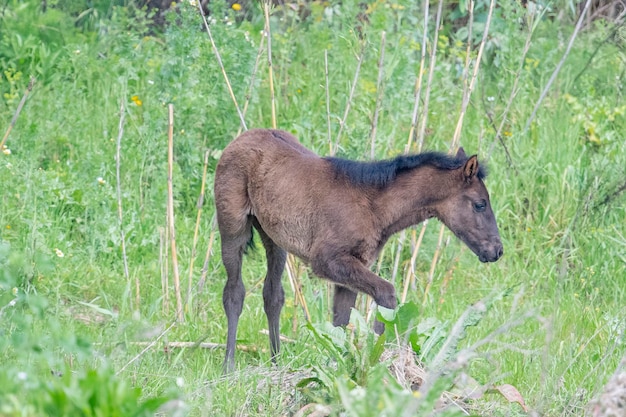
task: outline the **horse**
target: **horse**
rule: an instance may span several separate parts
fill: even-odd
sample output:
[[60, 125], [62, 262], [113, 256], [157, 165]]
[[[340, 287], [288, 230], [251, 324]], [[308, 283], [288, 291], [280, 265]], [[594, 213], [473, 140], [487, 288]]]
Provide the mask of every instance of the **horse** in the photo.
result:
[[[487, 173], [475, 155], [468, 157], [461, 147], [455, 156], [434, 152], [398, 156], [387, 160], [362, 162], [332, 157], [321, 157], [305, 147], [290, 133], [272, 129], [254, 129], [241, 134], [224, 149], [216, 168], [214, 182], [214, 198], [221, 243], [222, 261], [227, 274], [222, 300], [227, 319], [227, 338], [223, 372], [233, 371], [237, 328], [244, 301], [245, 290], [241, 274], [242, 259], [256, 228], [266, 252], [267, 270], [263, 288], [264, 310], [267, 316], [272, 362], [280, 350], [279, 317], [285, 301], [281, 278], [289, 252], [311, 266], [314, 275], [335, 283], [333, 306], [333, 325], [341, 326], [347, 325], [359, 291], [368, 294], [379, 305], [393, 310], [397, 305], [394, 286], [369, 270], [388, 239], [395, 233], [430, 218], [437, 218], [476, 254], [481, 262], [496, 262], [503, 254], [503, 248], [488, 192], [483, 182]], [[375, 323], [374, 330], [380, 335], [384, 330], [383, 323]]]

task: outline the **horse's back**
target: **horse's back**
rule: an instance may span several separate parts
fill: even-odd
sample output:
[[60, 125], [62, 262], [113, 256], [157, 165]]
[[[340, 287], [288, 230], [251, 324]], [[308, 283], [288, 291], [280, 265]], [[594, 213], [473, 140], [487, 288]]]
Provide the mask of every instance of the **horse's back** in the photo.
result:
[[273, 129], [252, 129], [242, 134], [235, 139], [224, 149], [223, 155], [233, 154], [235, 158], [246, 158], [246, 155], [254, 155], [254, 157], [263, 157], [264, 159], [281, 158], [285, 156], [295, 157], [302, 156], [316, 156], [315, 154], [300, 144], [296, 137], [287, 132]]

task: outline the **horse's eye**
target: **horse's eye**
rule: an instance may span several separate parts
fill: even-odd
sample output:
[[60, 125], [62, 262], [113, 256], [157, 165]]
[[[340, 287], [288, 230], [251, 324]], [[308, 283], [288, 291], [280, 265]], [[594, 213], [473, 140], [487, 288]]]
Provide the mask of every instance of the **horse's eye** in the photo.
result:
[[487, 205], [487, 204], [485, 200], [482, 200], [479, 202], [474, 203], [474, 210], [477, 212], [482, 212], [486, 209]]

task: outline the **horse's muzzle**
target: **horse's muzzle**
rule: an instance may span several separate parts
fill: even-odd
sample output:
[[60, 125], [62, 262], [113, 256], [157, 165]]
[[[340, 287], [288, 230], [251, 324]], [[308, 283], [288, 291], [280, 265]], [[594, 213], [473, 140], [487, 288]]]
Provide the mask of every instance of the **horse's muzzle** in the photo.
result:
[[503, 253], [503, 246], [501, 242], [497, 242], [493, 247], [488, 250], [481, 251], [478, 255], [480, 261], [484, 263], [489, 262], [495, 262], [502, 257]]

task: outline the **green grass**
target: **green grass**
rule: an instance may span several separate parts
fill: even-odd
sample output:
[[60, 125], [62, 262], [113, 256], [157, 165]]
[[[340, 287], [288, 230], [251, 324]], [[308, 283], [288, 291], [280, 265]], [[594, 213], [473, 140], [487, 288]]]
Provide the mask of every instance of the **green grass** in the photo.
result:
[[[223, 349], [164, 349], [162, 341], [224, 342], [227, 327], [220, 296], [226, 277], [219, 260], [219, 235], [209, 260], [207, 282], [202, 292], [195, 291], [184, 321], [169, 330], [152, 349], [134, 342], [152, 342], [173, 322], [175, 305], [170, 272], [169, 311], [165, 312], [162, 278], [167, 187], [167, 104], [175, 108], [175, 144], [174, 191], [177, 241], [182, 285], [186, 289], [205, 150], [210, 151], [206, 194], [193, 277], [198, 282], [212, 227], [212, 178], [220, 150], [233, 139], [240, 125], [197, 11], [185, 4], [169, 18], [172, 23], [163, 34], [152, 33], [140, 13], [121, 5], [77, 28], [63, 24], [73, 8], [38, 13], [38, 2], [9, 2], [2, 19], [0, 119], [8, 126], [31, 74], [38, 80], [6, 144], [11, 153], [0, 156], [0, 415], [93, 415], [53, 406], [54, 392], [66, 392], [65, 406], [88, 391], [99, 392], [96, 403], [112, 406], [105, 415], [145, 415], [164, 401], [184, 415], [291, 415], [313, 399], [354, 416], [381, 406], [394, 415], [385, 398], [404, 398], [412, 411], [417, 401], [401, 387], [377, 383], [385, 372], [375, 367], [359, 380], [372, 404], [359, 403], [360, 388], [346, 375], [355, 370], [348, 364], [325, 386], [312, 393], [268, 380], [328, 368], [356, 352], [324, 349], [318, 336], [310, 330], [285, 278], [287, 297], [280, 332], [297, 342], [284, 344], [277, 369], [270, 365], [260, 286], [265, 267], [262, 248], [246, 258], [243, 271], [248, 293], [238, 333], [240, 342], [259, 352], [237, 352], [237, 373], [222, 377]], [[493, 303], [476, 326], [467, 327], [458, 349], [469, 348], [503, 326], [506, 330], [479, 348], [464, 370], [481, 384], [511, 384], [518, 389], [530, 409], [547, 416], [580, 415], [614, 371], [625, 349], [626, 257], [626, 208], [624, 193], [615, 194], [624, 183], [626, 160], [623, 78], [626, 63], [621, 36], [605, 44], [586, 70], [578, 75], [609, 30], [598, 23], [580, 36], [528, 132], [523, 130], [542, 89], [560, 59], [573, 28], [569, 16], [538, 21], [528, 57], [519, 77], [519, 90], [508, 114], [503, 138], [513, 161], [510, 166], [486, 114], [499, 125], [516, 73], [528, 28], [510, 17], [526, 13], [504, 5], [495, 12], [492, 32], [460, 138], [467, 152], [489, 160], [489, 187], [506, 253], [496, 264], [484, 265], [447, 231], [430, 292], [425, 294], [427, 276], [438, 240], [439, 222], [430, 221], [417, 260], [417, 281], [408, 298], [418, 306], [417, 322], [434, 319], [445, 336], [470, 304], [497, 294], [509, 294]], [[338, 134], [360, 49], [356, 6], [313, 3], [306, 19], [289, 10], [275, 10], [271, 19], [278, 127], [295, 133], [307, 147], [328, 155], [324, 52], [328, 50], [331, 140]], [[363, 160], [369, 156], [371, 119], [376, 103], [380, 32], [386, 31], [384, 91], [376, 141], [376, 156], [382, 158], [402, 153], [409, 134], [422, 31], [422, 8], [401, 0], [393, 6], [377, 1], [369, 10], [362, 68], [338, 153]], [[461, 107], [465, 46], [451, 4], [445, 13], [432, 86], [425, 148], [442, 151], [449, 148]], [[240, 105], [246, 100], [264, 21], [254, 7], [251, 20], [238, 21], [236, 11], [217, 7], [212, 32]], [[263, 57], [252, 87], [246, 122], [249, 127], [272, 126], [266, 61]], [[322, 327], [330, 316], [326, 283], [302, 268], [301, 280], [313, 323]], [[130, 279], [124, 277], [117, 209], [115, 158], [121, 100], [126, 108], [121, 161], [122, 206]], [[520, 406], [490, 392], [470, 405], [477, 415], [524, 415]], [[399, 242], [392, 238], [382, 255], [380, 275], [391, 278]], [[404, 277], [411, 256], [410, 229], [400, 255], [399, 277]], [[140, 303], [135, 300], [135, 279], [140, 284]], [[28, 18], [37, 30], [21, 25]], [[444, 377], [441, 390], [452, 388]]]

